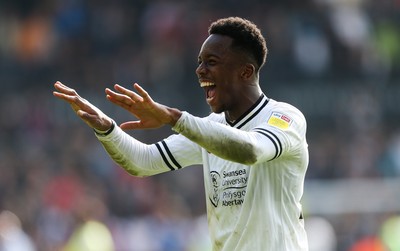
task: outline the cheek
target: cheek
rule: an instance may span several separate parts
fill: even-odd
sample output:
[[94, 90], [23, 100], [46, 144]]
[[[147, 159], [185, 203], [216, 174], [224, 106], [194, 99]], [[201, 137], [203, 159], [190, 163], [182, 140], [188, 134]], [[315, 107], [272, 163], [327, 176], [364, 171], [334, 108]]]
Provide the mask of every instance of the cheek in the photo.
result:
[[218, 84], [218, 89], [222, 92], [218, 94], [220, 95], [225, 96], [235, 96], [235, 93], [241, 91], [241, 87], [240, 80], [236, 77], [235, 72], [234, 70], [227, 70], [223, 69], [225, 70], [218, 71], [218, 74], [215, 74], [216, 79], [215, 79]]
[[223, 94], [225, 99], [227, 103], [233, 104], [239, 102], [243, 93], [243, 89], [237, 83], [233, 82], [229, 83], [226, 84], [224, 91], [223, 89], [222, 96]]

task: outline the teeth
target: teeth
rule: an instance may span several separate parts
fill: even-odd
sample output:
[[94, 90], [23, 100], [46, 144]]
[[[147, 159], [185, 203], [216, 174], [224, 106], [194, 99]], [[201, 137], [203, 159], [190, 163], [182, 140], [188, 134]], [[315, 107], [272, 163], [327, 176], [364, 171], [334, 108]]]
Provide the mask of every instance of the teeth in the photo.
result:
[[200, 85], [201, 87], [214, 86], [215, 86], [215, 84], [211, 82], [201, 82]]

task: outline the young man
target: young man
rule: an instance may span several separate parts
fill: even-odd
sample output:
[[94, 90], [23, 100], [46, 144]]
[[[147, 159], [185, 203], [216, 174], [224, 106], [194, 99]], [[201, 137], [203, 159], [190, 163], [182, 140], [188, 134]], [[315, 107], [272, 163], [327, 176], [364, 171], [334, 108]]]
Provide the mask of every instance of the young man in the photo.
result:
[[[198, 66], [196, 70], [200, 85], [205, 91], [206, 100], [213, 112], [205, 118], [200, 118], [174, 108], [162, 105], [152, 100], [148, 93], [139, 84], [134, 84], [134, 91], [115, 85], [115, 90], [106, 89], [106, 97], [113, 103], [127, 110], [140, 120], [123, 123], [119, 126], [97, 108], [81, 97], [72, 89], [59, 82], [55, 83], [55, 96], [68, 102], [80, 118], [93, 128], [98, 138], [110, 156], [129, 173], [136, 176], [147, 176], [177, 169], [196, 164], [203, 164], [210, 236], [214, 251], [307, 251], [308, 247], [300, 201], [303, 191], [304, 178], [308, 164], [308, 149], [306, 139], [306, 121], [301, 112], [293, 106], [267, 98], [259, 86], [259, 72], [265, 62], [267, 50], [265, 41], [259, 29], [250, 21], [236, 17], [230, 17], [213, 22], [209, 29], [209, 36], [202, 45], [198, 58]], [[176, 133], [158, 143], [149, 145], [140, 142], [127, 134], [122, 130], [157, 128], [169, 124]]]

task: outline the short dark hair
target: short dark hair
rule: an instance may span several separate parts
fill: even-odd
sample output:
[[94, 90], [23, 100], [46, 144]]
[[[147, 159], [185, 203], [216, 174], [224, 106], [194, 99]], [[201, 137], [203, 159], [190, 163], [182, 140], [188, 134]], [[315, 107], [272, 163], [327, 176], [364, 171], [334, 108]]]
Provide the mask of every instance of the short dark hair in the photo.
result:
[[227, 18], [223, 18], [216, 21], [211, 24], [208, 30], [209, 35], [216, 34], [228, 36], [232, 38], [233, 40], [232, 46], [239, 49], [243, 51], [249, 55], [254, 59], [257, 64], [257, 71], [263, 66], [266, 60], [267, 52], [267, 48], [265, 39], [262, 34], [259, 28], [252, 22], [243, 18], [239, 17], [229, 17]]

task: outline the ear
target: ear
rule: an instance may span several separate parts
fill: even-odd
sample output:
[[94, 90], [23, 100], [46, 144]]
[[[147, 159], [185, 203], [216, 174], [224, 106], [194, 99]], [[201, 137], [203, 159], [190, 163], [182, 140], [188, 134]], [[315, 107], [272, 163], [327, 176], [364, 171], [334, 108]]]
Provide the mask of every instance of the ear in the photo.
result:
[[243, 69], [241, 73], [241, 77], [243, 80], [247, 80], [253, 76], [254, 73], [255, 75], [255, 68], [253, 64], [248, 63], [243, 66]]

